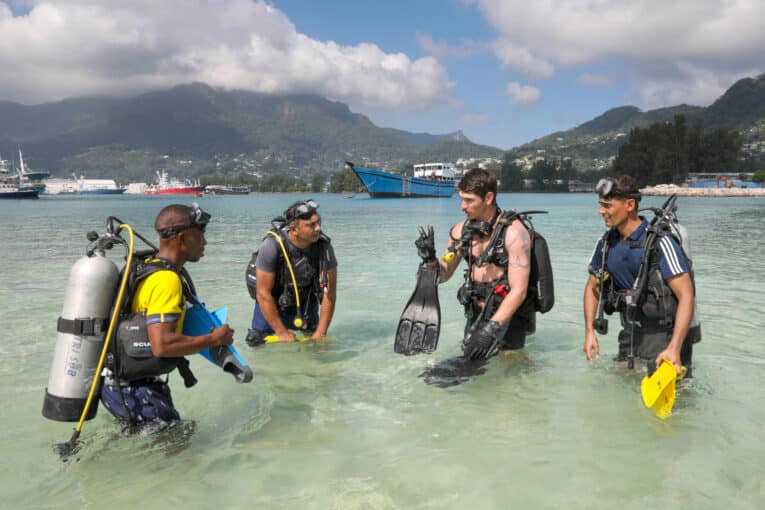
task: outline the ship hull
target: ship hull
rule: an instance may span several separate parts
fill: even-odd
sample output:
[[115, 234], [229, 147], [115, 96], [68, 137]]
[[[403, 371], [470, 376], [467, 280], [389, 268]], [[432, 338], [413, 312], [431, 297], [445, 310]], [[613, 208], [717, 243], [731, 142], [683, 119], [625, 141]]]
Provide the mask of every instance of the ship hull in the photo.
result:
[[38, 198], [39, 191], [35, 189], [29, 189], [27, 190], [12, 191], [4, 192], [0, 192], [0, 199], [34, 199]]
[[145, 194], [152, 195], [192, 195], [197, 197], [202, 196], [202, 192], [201, 188], [197, 187], [189, 187], [187, 188], [169, 188], [156, 190], [149, 189], [145, 191]]
[[454, 180], [435, 180], [411, 177], [375, 169], [360, 167], [352, 167], [352, 169], [372, 198], [447, 198], [453, 196], [455, 185]]

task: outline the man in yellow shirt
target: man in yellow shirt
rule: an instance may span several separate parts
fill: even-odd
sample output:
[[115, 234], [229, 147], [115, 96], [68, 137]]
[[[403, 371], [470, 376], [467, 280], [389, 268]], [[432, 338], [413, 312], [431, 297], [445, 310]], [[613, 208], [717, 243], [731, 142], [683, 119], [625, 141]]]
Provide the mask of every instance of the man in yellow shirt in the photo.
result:
[[157, 424], [161, 429], [181, 419], [173, 404], [167, 379], [159, 377], [178, 368], [188, 387], [195, 382], [188, 368], [188, 363], [182, 356], [196, 353], [205, 348], [232, 344], [234, 331], [226, 324], [212, 329], [210, 333], [198, 336], [186, 336], [181, 333], [187, 302], [191, 296], [193, 285], [183, 267], [186, 262], [196, 262], [203, 256], [206, 243], [204, 233], [211, 216], [194, 203], [192, 207], [175, 203], [162, 209], [155, 220], [155, 227], [160, 239], [159, 251], [138, 265], [135, 276], [137, 282], [130, 305], [131, 321], [137, 321], [136, 329], [145, 328], [148, 342], [133, 342], [133, 345], [147, 344], [142, 352], [117, 351], [117, 373], [107, 373], [101, 392], [101, 400], [108, 411], [120, 420], [133, 425]]

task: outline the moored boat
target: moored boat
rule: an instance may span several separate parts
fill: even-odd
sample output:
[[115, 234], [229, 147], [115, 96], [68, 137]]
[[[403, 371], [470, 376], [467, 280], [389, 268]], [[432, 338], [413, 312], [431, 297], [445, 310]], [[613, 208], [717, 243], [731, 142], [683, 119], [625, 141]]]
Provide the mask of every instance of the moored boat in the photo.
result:
[[19, 174], [20, 184], [24, 187], [37, 189], [38, 193], [44, 193], [46, 186], [45, 181], [50, 175], [48, 171], [42, 170], [32, 170], [27, 167], [24, 161], [23, 154], [20, 148], [18, 149], [19, 161]]
[[12, 176], [10, 172], [10, 168], [7, 160], [3, 160], [0, 155], [0, 199], [11, 199], [38, 198], [39, 190], [33, 186], [29, 185], [23, 183], [20, 174], [16, 176]]
[[414, 176], [408, 176], [372, 168], [359, 167], [347, 161], [345, 166], [354, 172], [372, 198], [388, 197], [392, 198], [441, 197], [452, 197], [455, 187], [455, 169], [451, 163], [430, 163], [414, 165]]
[[89, 195], [103, 195], [122, 194], [126, 191], [126, 187], [118, 187], [113, 179], [86, 179], [82, 174], [78, 179], [76, 175], [72, 174], [77, 184], [77, 193]]
[[0, 199], [24, 199], [29, 198], [36, 199], [39, 195], [38, 189], [30, 186], [20, 185], [16, 183], [4, 182], [0, 182]]
[[206, 185], [204, 188], [205, 193], [213, 195], [248, 195], [251, 191], [251, 186], [249, 185], [234, 186], [222, 185]]
[[82, 174], [79, 178], [73, 173], [73, 179], [50, 179], [46, 181], [46, 185], [45, 194], [56, 195], [70, 194], [87, 195], [102, 195], [123, 194], [127, 188], [117, 186], [115, 181], [110, 179], [86, 179]]
[[193, 182], [187, 179], [183, 181], [173, 178], [169, 178], [165, 170], [156, 172], [158, 177], [157, 183], [147, 188], [144, 194], [155, 195], [167, 195], [188, 194], [196, 196], [202, 196], [202, 188], [197, 181]]

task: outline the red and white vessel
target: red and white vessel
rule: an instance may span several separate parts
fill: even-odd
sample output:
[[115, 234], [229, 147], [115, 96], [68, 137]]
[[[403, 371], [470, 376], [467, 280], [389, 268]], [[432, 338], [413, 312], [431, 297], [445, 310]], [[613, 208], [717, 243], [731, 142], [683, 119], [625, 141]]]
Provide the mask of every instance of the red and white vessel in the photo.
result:
[[203, 190], [198, 181], [194, 182], [188, 179], [181, 181], [174, 178], [169, 178], [167, 172], [163, 171], [157, 171], [158, 180], [156, 184], [150, 186], [146, 189], [145, 194], [156, 195], [173, 195], [182, 194], [198, 196], [202, 196]]

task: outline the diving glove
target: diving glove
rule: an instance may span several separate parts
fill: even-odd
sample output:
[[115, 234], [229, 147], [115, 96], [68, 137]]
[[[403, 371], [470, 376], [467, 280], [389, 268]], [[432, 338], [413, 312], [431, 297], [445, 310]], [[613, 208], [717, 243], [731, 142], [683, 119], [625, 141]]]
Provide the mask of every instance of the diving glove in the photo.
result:
[[499, 342], [498, 333], [501, 327], [497, 321], [490, 320], [471, 330], [463, 340], [462, 347], [464, 355], [467, 359], [473, 360], [480, 359], [487, 359], [495, 355], [499, 349]]
[[434, 229], [432, 225], [429, 225], [426, 232], [424, 228], [420, 225], [418, 228], [420, 234], [418, 239], [414, 242], [419, 254], [424, 263], [429, 263], [436, 260], [436, 254], [434, 236]]

